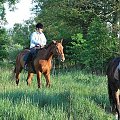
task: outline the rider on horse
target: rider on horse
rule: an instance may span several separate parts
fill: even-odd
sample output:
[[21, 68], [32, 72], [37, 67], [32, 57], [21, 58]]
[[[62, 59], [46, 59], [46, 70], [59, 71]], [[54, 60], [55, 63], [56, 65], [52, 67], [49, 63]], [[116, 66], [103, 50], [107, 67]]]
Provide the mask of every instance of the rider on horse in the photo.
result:
[[25, 62], [24, 68], [27, 69], [28, 65], [28, 64], [30, 60], [33, 56], [34, 55], [36, 54], [36, 50], [44, 47], [45, 46], [47, 41], [45, 36], [43, 32], [43, 25], [41, 23], [37, 23], [36, 27], [36, 31], [31, 34], [30, 41], [30, 51], [28, 55], [27, 60]]

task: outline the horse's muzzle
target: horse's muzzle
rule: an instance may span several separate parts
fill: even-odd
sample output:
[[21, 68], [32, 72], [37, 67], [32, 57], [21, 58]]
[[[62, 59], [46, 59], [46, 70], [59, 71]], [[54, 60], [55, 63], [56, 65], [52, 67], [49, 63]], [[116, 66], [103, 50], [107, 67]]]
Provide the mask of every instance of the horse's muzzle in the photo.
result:
[[60, 61], [63, 62], [65, 61], [65, 58], [63, 53], [60, 57]]

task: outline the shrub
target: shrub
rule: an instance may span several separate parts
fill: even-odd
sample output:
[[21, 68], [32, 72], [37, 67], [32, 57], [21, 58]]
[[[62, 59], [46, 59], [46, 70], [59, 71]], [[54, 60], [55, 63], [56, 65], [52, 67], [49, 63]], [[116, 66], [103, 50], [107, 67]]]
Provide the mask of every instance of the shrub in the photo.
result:
[[19, 52], [23, 49], [23, 48], [24, 47], [19, 44], [14, 44], [11, 46], [6, 47], [6, 50], [8, 54], [8, 58], [10, 62], [15, 63], [16, 57]]

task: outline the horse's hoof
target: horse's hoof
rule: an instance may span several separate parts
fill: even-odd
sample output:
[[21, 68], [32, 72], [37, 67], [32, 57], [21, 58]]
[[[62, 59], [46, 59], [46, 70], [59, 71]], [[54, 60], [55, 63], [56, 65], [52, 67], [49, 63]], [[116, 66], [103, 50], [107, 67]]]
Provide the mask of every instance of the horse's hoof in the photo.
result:
[[30, 86], [30, 83], [27, 82], [27, 86]]
[[40, 87], [42, 86], [38, 86], [38, 89], [42, 88]]
[[51, 88], [49, 87], [52, 85], [48, 84], [46, 86], [47, 88]]
[[118, 120], [119, 120], [117, 112], [115, 115], [115, 119]]
[[18, 83], [15, 84], [18, 86]]

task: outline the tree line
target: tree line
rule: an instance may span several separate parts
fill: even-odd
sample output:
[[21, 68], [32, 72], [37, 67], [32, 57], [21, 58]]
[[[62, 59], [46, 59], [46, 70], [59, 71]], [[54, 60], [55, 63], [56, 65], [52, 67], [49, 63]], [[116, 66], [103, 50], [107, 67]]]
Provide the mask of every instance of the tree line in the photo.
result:
[[[75, 66], [79, 66], [79, 67], [94, 71], [105, 71], [107, 65], [110, 60], [115, 57], [119, 56], [120, 52], [119, 48], [120, 44], [120, 7], [119, 9], [120, 4], [120, 0], [106, 0], [108, 1], [100, 0], [72, 0], [34, 0], [35, 5], [32, 11], [37, 16], [33, 19], [26, 20], [24, 24], [15, 24], [12, 30], [7, 30], [4, 28], [0, 28], [0, 59], [3, 60], [9, 59], [8, 60], [14, 63], [15, 57], [19, 51], [29, 46], [29, 38], [31, 33], [34, 29], [34, 22], [41, 22], [44, 24], [45, 28], [44, 32], [47, 38], [49, 44], [50, 40], [58, 39], [63, 39], [63, 43], [66, 60], [65, 65], [66, 67]], [[14, 0], [14, 2], [10, 2], [10, 4], [14, 4], [16, 1]]]

